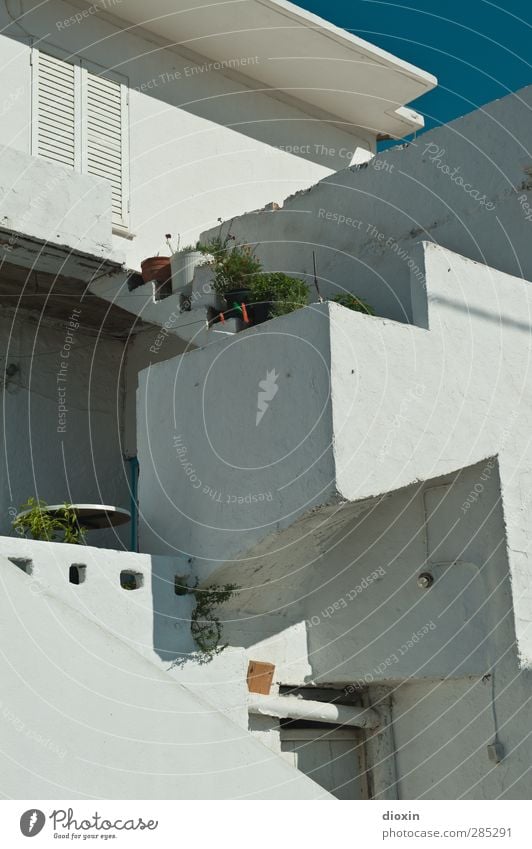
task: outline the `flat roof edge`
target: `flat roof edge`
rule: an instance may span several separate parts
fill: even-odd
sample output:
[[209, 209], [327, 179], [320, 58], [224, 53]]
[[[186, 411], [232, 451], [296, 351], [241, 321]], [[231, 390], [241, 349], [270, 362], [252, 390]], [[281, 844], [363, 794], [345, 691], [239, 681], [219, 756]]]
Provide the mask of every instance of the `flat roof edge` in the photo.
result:
[[327, 37], [332, 38], [348, 48], [379, 59], [382, 63], [394, 67], [408, 75], [414, 77], [427, 87], [427, 91], [434, 88], [439, 84], [436, 76], [402, 59], [334, 24], [296, 5], [288, 0], [254, 0], [262, 5], [301, 22], [305, 26], [322, 32]]

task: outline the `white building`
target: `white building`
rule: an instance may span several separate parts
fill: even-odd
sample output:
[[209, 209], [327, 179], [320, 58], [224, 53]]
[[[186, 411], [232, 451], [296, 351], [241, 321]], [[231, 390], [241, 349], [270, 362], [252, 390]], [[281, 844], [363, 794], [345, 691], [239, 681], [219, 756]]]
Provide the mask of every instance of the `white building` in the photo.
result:
[[[124, 470], [122, 455], [135, 456], [134, 417], [136, 374], [150, 359], [154, 331], [142, 332], [158, 321], [151, 296], [142, 289], [129, 293], [141, 320], [117, 308], [127, 288], [128, 269], [138, 271], [143, 258], [167, 252], [164, 236], [169, 232], [185, 246], [220, 217], [230, 217], [285, 197], [354, 161], [362, 161], [373, 154], [379, 134], [403, 136], [422, 126], [422, 119], [404, 104], [434, 86], [435, 78], [285, 3], [248, 3], [249, 21], [243, 18], [243, 4], [220, 4], [226, 29], [237, 34], [224, 37], [215, 3], [207, 11], [186, 9], [189, 4], [156, 5], [143, 27], [144, 5], [125, 0], [119, 4], [18, 3], [0, 3], [2, 81], [0, 143], [7, 146], [0, 161], [1, 221], [6, 248], [2, 269], [2, 337], [7, 361], [18, 368], [6, 388], [12, 410], [6, 420], [6, 469], [2, 476], [2, 531], [10, 530], [9, 511], [37, 489], [49, 500], [128, 502], [129, 469]], [[70, 352], [68, 384], [57, 385], [65, 339], [64, 321], [79, 309]], [[327, 57], [320, 69], [305, 70], [305, 86], [301, 88], [301, 63], [282, 58], [297, 52]], [[26, 421], [29, 386], [36, 390], [32, 397], [33, 452], [19, 439], [19, 421]], [[60, 443], [57, 437], [59, 397], [66, 401], [68, 424]], [[332, 84], [332, 67], [338, 90], [327, 115], [320, 104]], [[114, 307], [86, 293], [87, 284], [106, 289]], [[165, 344], [165, 358], [184, 349], [178, 339]], [[124, 433], [123, 408], [129, 422]], [[163, 306], [163, 321], [172, 311]], [[30, 310], [39, 327], [26, 317]]]
[[[0, 13], [4, 120], [0, 129], [1, 310], [4, 446], [2, 461], [2, 640], [0, 730], [4, 795], [16, 798], [378, 798], [528, 798], [531, 597], [528, 558], [532, 459], [529, 448], [530, 176], [530, 88], [375, 157], [378, 137], [404, 138], [423, 126], [407, 104], [436, 84], [433, 77], [281, 0], [260, 0], [187, 9], [187, 4], [157, 0], [147, 20], [145, 3], [5, 3]], [[162, 299], [137, 277], [141, 260], [165, 250], [165, 232], [183, 245], [207, 236], [220, 218], [241, 243], [254, 244], [265, 269], [293, 274], [313, 285], [315, 258], [322, 296], [351, 291], [372, 303], [377, 316], [362, 315], [325, 301], [238, 333], [206, 328], [213, 270], [201, 266], [183, 289], [183, 254], [172, 257], [172, 287]], [[122, 531], [92, 532], [86, 547], [15, 538], [10, 521], [31, 494], [52, 502], [101, 503], [133, 508], [133, 522]], [[195, 598], [179, 589], [236, 583], [238, 593], [220, 609], [227, 648], [208, 663], [190, 632]], [[252, 660], [274, 666], [271, 695], [249, 693], [245, 675]]]

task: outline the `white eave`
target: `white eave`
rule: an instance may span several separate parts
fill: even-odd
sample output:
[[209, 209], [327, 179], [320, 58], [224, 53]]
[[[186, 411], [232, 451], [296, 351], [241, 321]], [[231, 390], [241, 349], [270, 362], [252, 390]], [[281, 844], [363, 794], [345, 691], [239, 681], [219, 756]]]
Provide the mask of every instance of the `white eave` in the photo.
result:
[[[345, 125], [346, 130], [362, 127], [370, 132], [400, 138], [423, 126], [423, 118], [405, 105], [438, 85], [435, 77], [312, 14], [285, 0], [195, 0], [153, 0], [149, 5], [143, 0], [124, 0], [115, 10], [122, 20], [141, 27], [177, 47], [181, 46], [213, 62], [232, 63], [238, 71], [263, 87], [297, 100], [305, 107], [328, 115]], [[241, 65], [238, 60], [257, 57], [253, 64]]]

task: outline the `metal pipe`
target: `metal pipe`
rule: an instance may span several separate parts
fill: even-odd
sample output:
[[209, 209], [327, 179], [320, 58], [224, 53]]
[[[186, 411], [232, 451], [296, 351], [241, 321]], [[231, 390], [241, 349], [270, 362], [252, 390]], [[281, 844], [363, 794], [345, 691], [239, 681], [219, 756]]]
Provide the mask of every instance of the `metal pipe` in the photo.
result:
[[376, 728], [380, 723], [380, 717], [376, 710], [369, 708], [315, 701], [289, 696], [269, 696], [250, 693], [248, 707], [249, 713], [291, 719], [306, 720], [364, 728]]
[[136, 456], [127, 458], [130, 465], [130, 473], [131, 477], [130, 484], [131, 532], [130, 545], [131, 551], [138, 552], [138, 478], [139, 464]]

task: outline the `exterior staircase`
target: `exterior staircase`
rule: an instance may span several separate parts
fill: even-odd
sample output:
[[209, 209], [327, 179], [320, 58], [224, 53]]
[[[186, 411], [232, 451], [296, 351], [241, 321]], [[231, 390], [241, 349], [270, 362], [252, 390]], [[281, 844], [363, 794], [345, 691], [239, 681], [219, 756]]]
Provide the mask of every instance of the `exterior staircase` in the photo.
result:
[[[176, 597], [169, 579], [170, 561], [157, 563], [158, 572], [149, 573], [150, 557], [100, 549], [1, 538], [0, 570], [2, 584], [0, 626], [2, 644], [10, 646], [9, 661], [4, 654], [0, 660], [0, 674], [3, 686], [0, 744], [4, 792], [12, 798], [222, 799], [331, 799], [328, 793], [257, 740], [224, 706], [224, 692], [237, 689], [234, 658], [227, 654], [227, 665], [214, 671], [194, 661], [196, 685], [183, 683], [172, 662], [168, 635], [174, 630], [174, 657], [184, 650], [183, 630], [190, 617], [190, 600]], [[136, 591], [124, 591], [117, 579], [123, 569], [135, 570], [149, 581]], [[86, 566], [86, 580], [79, 584], [69, 583], [69, 566], [75, 558]], [[165, 587], [165, 596], [157, 596], [153, 588], [160, 581]], [[159, 625], [166, 630], [166, 643], [162, 652]], [[200, 695], [201, 683], [210, 700]]]

